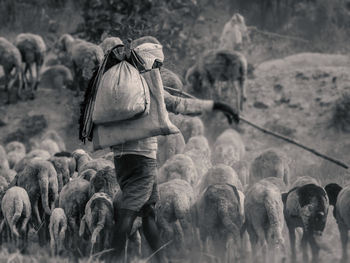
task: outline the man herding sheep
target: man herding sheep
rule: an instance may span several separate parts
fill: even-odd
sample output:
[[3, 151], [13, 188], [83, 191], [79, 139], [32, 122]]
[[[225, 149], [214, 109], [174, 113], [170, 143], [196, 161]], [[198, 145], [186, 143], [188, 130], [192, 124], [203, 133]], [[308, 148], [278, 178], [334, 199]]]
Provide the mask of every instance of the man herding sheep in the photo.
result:
[[[123, 121], [115, 122], [109, 126], [112, 132], [108, 134], [108, 129], [102, 125], [95, 125], [94, 130], [94, 143], [104, 141], [108, 136], [113, 139], [107, 145], [113, 149], [117, 178], [119, 184], [122, 191], [122, 202], [120, 211], [116, 219], [117, 225], [114, 234], [113, 244], [115, 251], [113, 257], [122, 260], [126, 241], [132, 229], [133, 223], [137, 216], [141, 216], [143, 232], [152, 250], [156, 251], [162, 246], [159, 232], [155, 220], [155, 205], [159, 199], [157, 183], [157, 139], [154, 135], [166, 135], [180, 132], [170, 122], [166, 110], [176, 113], [199, 115], [206, 111], [218, 110], [223, 112], [227, 117], [229, 121], [239, 122], [239, 116], [229, 105], [211, 100], [187, 99], [172, 96], [163, 89], [159, 71], [164, 59], [161, 45], [157, 43], [151, 43], [145, 37], [143, 42], [131, 43], [132, 50], [124, 47], [125, 55], [117, 66], [127, 61], [130, 70], [140, 69], [139, 64], [135, 64], [135, 54], [145, 62], [142, 66], [147, 72], [137, 75], [144, 77], [151, 92], [150, 109], [148, 115]], [[162, 118], [167, 125], [166, 129], [151, 130], [147, 130], [148, 123], [143, 120], [153, 120]], [[91, 138], [91, 133], [86, 133], [86, 121], [89, 116], [83, 112], [87, 109], [82, 109], [80, 135], [82, 140], [86, 138]], [[158, 262], [167, 262], [162, 250], [155, 254]], [[89, 104], [89, 93], [85, 97], [85, 104]], [[117, 128], [122, 128], [120, 133], [115, 132]], [[102, 105], [95, 104], [94, 110]], [[134, 134], [142, 130], [144, 134]], [[160, 134], [159, 130], [168, 131]], [[130, 139], [133, 133], [135, 138]], [[96, 97], [100, 91], [99, 86]], [[158, 107], [156, 112], [153, 107]], [[105, 64], [108, 65], [108, 58]], [[98, 140], [95, 139], [98, 135]]]

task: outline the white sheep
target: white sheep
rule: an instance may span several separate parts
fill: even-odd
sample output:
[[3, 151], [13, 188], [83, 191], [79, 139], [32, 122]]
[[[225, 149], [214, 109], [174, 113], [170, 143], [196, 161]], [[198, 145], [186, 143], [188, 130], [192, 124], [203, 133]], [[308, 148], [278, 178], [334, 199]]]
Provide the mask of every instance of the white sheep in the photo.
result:
[[1, 144], [0, 146], [0, 170], [4, 169], [5, 170], [9, 169], [9, 163], [7, 158], [7, 154], [3, 146]]
[[192, 117], [179, 114], [178, 115], [170, 113], [169, 114], [169, 118], [174, 125], [178, 127], [182, 134], [184, 138], [186, 143], [192, 137], [197, 136], [204, 135], [204, 125], [202, 121], [199, 117]]
[[166, 161], [164, 165], [159, 170], [158, 182], [161, 183], [167, 182], [174, 179], [181, 179], [189, 183], [193, 187], [197, 186], [198, 180], [198, 176], [196, 168], [191, 158], [183, 154], [177, 154], [172, 157]]
[[[46, 46], [41, 36], [39, 35], [28, 33], [22, 33], [17, 36], [15, 40], [15, 44], [20, 51], [22, 58], [22, 60], [25, 64], [24, 75], [25, 77], [28, 70], [32, 81], [31, 86], [32, 91], [36, 89], [39, 83], [39, 78], [40, 70], [43, 64], [46, 51]], [[32, 68], [35, 63], [35, 70], [36, 68], [35, 77], [35, 81], [33, 75]]]
[[63, 209], [61, 208], [55, 208], [52, 212], [51, 216], [50, 217], [49, 229], [50, 235], [50, 241], [51, 255], [54, 256], [59, 254], [63, 251], [65, 243], [66, 234], [67, 228], [67, 219]]
[[114, 47], [118, 45], [123, 45], [123, 44], [122, 40], [118, 37], [106, 37], [99, 45], [99, 46], [103, 51], [104, 54], [107, 54], [108, 51]]
[[16, 141], [15, 141], [8, 143], [6, 146], [7, 156], [10, 168], [12, 169], [21, 159], [25, 157], [26, 153], [26, 149], [23, 143]]
[[181, 133], [176, 133], [178, 134], [174, 134], [165, 136], [157, 136], [158, 147], [157, 156], [158, 165], [160, 166], [164, 164], [168, 159], [177, 154], [182, 154], [185, 146], [185, 142], [183, 137]]
[[20, 237], [21, 235], [26, 236], [28, 230], [27, 225], [31, 217], [31, 205], [28, 194], [27, 194], [26, 190], [21, 187], [12, 187], [7, 190], [1, 201], [1, 209], [5, 219], [1, 224], [0, 229], [3, 229], [4, 224], [5, 220], [11, 232], [14, 236], [16, 238]]
[[[109, 248], [111, 239], [111, 233], [110, 229], [112, 229], [114, 224], [114, 213], [113, 200], [108, 194], [99, 192], [93, 195], [87, 203], [85, 207], [85, 214], [81, 220], [79, 232], [79, 236], [82, 236], [87, 229], [92, 238], [90, 240], [91, 244], [90, 255], [92, 255], [95, 250], [99, 252], [105, 249]], [[96, 245], [99, 247], [96, 249]]]
[[[21, 97], [20, 93], [23, 86], [23, 73], [21, 65], [22, 65], [22, 60], [21, 55], [19, 51], [16, 46], [15, 46], [10, 42], [6, 39], [0, 36], [0, 65], [3, 67], [5, 80], [5, 91], [8, 95], [6, 103], [11, 103], [11, 98], [12, 88], [17, 85], [16, 93], [16, 97]], [[15, 72], [14, 76], [10, 76], [14, 68]], [[16, 80], [18, 82], [16, 85]]]
[[341, 263], [345, 263], [349, 261], [347, 245], [348, 243], [348, 232], [350, 228], [350, 185], [343, 188], [339, 185], [335, 183], [332, 183], [325, 186], [325, 190], [329, 198], [329, 204], [333, 206], [333, 215], [337, 222], [340, 234], [340, 238], [342, 246], [342, 254]]
[[184, 252], [186, 245], [190, 245], [193, 235], [191, 226], [192, 222], [191, 210], [194, 203], [195, 198], [193, 190], [189, 183], [181, 179], [174, 179], [159, 185], [159, 190], [160, 200], [156, 205], [157, 217], [157, 221], [164, 243], [174, 238], [174, 245], [177, 250]]
[[[257, 252], [262, 248], [262, 262], [269, 262], [268, 260], [274, 261], [278, 246], [282, 251], [284, 258], [285, 256], [285, 252], [284, 239], [282, 234], [282, 230], [284, 225], [283, 206], [280, 189], [272, 181], [266, 180], [269, 178], [265, 178], [252, 185], [247, 191], [245, 195], [244, 209], [245, 213], [245, 226], [249, 235], [251, 243], [253, 255], [253, 262], [257, 262], [258, 254]], [[273, 180], [278, 180], [282, 183], [284, 182], [277, 178], [273, 178]], [[270, 255], [269, 259], [266, 258], [268, 251]]]
[[74, 82], [78, 84], [76, 95], [78, 96], [80, 90], [85, 90], [89, 81], [93, 74], [94, 69], [102, 63], [104, 56], [103, 50], [98, 46], [92, 43], [79, 39], [75, 40], [73, 37], [67, 34], [65, 34], [58, 39], [57, 48], [62, 52], [66, 52], [67, 55], [69, 55], [72, 61], [74, 74]]
[[267, 150], [266, 150], [257, 156], [253, 161], [250, 168], [250, 175], [249, 177], [250, 181], [250, 185], [251, 185], [263, 178], [270, 177], [277, 177], [282, 179], [287, 186], [289, 183], [290, 172], [289, 169], [289, 161], [285, 153], [277, 149], [272, 148]]
[[[243, 209], [244, 196], [242, 192], [238, 191], [234, 185], [223, 183], [210, 184], [200, 196], [196, 204], [196, 209], [197, 213], [196, 219], [202, 245], [202, 251], [211, 254], [220, 259], [220, 262], [228, 262], [229, 240], [233, 240], [235, 263], [239, 260], [242, 255], [241, 239], [240, 232], [244, 222], [244, 207]], [[209, 241], [212, 241], [213, 249], [210, 251]], [[200, 258], [198, 262], [202, 261]]]
[[202, 179], [199, 185], [198, 192], [199, 193], [203, 193], [210, 185], [217, 184], [227, 184], [235, 186], [238, 190], [243, 192], [243, 187], [241, 182], [236, 172], [230, 167], [226, 165], [222, 164], [217, 164], [219, 165], [214, 166], [208, 170], [208, 171]]
[[73, 77], [71, 72], [69, 68], [63, 65], [53, 65], [44, 69], [44, 71], [40, 74], [40, 78], [39, 81], [43, 88], [44, 87], [50, 87], [54, 89], [59, 90], [63, 88], [68, 88], [68, 89], [72, 88], [73, 82]]

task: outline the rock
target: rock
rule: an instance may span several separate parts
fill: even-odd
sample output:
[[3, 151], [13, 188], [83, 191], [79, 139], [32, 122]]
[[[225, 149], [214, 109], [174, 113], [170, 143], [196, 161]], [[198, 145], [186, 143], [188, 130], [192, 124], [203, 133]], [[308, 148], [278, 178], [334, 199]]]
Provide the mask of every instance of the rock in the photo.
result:
[[294, 76], [298, 79], [305, 80], [309, 80], [309, 77], [305, 76], [304, 73], [300, 72], [297, 72], [296, 76]]
[[274, 87], [274, 91], [277, 93], [281, 92], [283, 90], [283, 86], [280, 84], [275, 84]]
[[253, 106], [256, 108], [261, 109], [265, 109], [269, 108], [269, 106], [263, 102], [259, 101], [255, 101], [257, 102], [254, 102]]

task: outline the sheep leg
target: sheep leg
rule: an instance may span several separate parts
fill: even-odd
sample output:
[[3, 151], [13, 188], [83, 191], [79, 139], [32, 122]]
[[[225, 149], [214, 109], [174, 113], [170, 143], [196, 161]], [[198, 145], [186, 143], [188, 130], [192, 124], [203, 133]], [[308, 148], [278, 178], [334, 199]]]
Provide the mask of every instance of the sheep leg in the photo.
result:
[[309, 236], [309, 241], [312, 253], [312, 262], [315, 263], [319, 262], [319, 251], [320, 249], [318, 245], [315, 240], [314, 236], [311, 233]]
[[251, 244], [252, 257], [252, 261], [255, 262], [256, 260], [257, 245], [258, 241], [258, 237], [252, 225], [247, 221], [246, 223], [247, 227], [247, 230]]
[[51, 257], [52, 257], [56, 255], [56, 246], [55, 241], [53, 227], [55, 226], [51, 226], [49, 229], [50, 235], [50, 241]]
[[307, 251], [308, 237], [308, 232], [307, 234], [304, 228], [303, 235], [301, 240], [302, 252], [303, 258], [303, 262], [306, 263], [308, 262], [308, 255]]
[[185, 246], [184, 245], [185, 241], [184, 236], [184, 232], [181, 225], [179, 221], [177, 220], [174, 224], [173, 228], [174, 230], [174, 235], [175, 245], [179, 251], [184, 251]]
[[338, 226], [340, 234], [341, 241], [342, 245], [342, 256], [341, 263], [349, 262], [348, 261], [348, 254], [347, 250], [348, 236], [348, 230], [343, 226], [341, 222], [339, 222]]
[[242, 102], [241, 98], [241, 95], [239, 90], [235, 82], [233, 80], [231, 83], [232, 86], [234, 91], [235, 91], [236, 103], [236, 107], [238, 114], [241, 109], [242, 111], [241, 100]]
[[291, 262], [294, 263], [296, 262], [296, 243], [295, 228], [292, 228], [294, 227], [288, 225], [289, 236], [291, 249]]
[[38, 206], [38, 200], [35, 200], [33, 208], [34, 215], [35, 215], [38, 222], [39, 227], [42, 223], [42, 222], [39, 211]]
[[39, 82], [40, 66], [38, 62], [34, 63], [36, 64], [36, 76], [34, 86], [34, 90], [37, 90], [39, 83]]
[[64, 248], [65, 234], [66, 234], [67, 226], [66, 222], [64, 222], [64, 225], [62, 222], [61, 228], [59, 232], [58, 244], [57, 251], [58, 249], [57, 253], [60, 253]]

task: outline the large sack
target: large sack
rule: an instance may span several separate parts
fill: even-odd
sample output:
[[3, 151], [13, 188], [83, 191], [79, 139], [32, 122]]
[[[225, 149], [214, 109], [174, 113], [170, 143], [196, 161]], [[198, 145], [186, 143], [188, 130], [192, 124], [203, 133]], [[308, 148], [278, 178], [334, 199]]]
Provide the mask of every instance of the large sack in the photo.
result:
[[95, 150], [120, 144], [132, 141], [160, 135], [164, 135], [175, 134], [179, 132], [176, 126], [170, 122], [164, 101], [163, 86], [159, 69], [155, 68], [142, 74], [147, 82], [150, 92], [150, 109], [149, 114], [141, 118], [130, 120], [121, 121], [113, 123], [95, 125], [93, 132], [93, 146]]
[[92, 118], [94, 123], [98, 124], [118, 121], [131, 119], [137, 117], [141, 117], [149, 113], [150, 101], [150, 97], [148, 85], [137, 69], [126, 61], [122, 61], [109, 69], [103, 75], [97, 91], [95, 105]]

